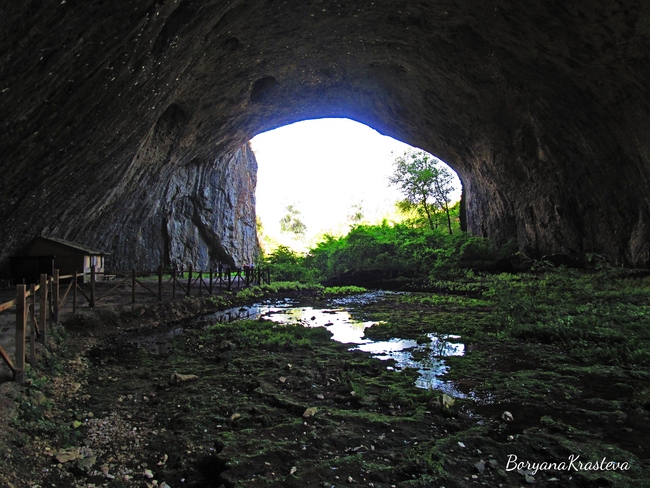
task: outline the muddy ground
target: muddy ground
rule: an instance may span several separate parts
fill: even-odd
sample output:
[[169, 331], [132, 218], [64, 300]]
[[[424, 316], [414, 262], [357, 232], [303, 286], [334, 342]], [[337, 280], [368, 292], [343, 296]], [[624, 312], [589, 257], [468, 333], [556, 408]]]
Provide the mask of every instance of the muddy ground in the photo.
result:
[[[472, 298], [438, 299], [436, 294], [388, 295], [376, 302], [351, 305], [352, 313], [364, 320], [383, 321], [366, 332], [372, 338], [404, 337], [424, 341], [428, 331], [460, 334], [465, 345], [466, 356], [446, 358], [455, 395], [415, 387], [416, 370], [393, 371], [390, 363], [331, 340], [326, 329], [283, 326], [264, 320], [219, 324], [208, 320], [188, 321], [191, 316], [207, 312], [216, 305], [204, 299], [182, 299], [171, 305], [143, 305], [96, 312], [82, 312], [54, 330], [47, 349], [41, 349], [40, 364], [29, 372], [30, 384], [21, 387], [7, 380], [0, 384], [0, 408], [2, 412], [0, 485], [10, 487], [258, 487], [348, 486], [389, 487], [650, 486], [650, 407], [637, 396], [648, 385], [649, 370], [610, 366], [584, 368], [555, 345], [505, 339], [494, 333], [495, 312], [490, 303]], [[168, 332], [169, 341], [150, 348], [137, 339], [154, 331]], [[301, 303], [326, 307], [332, 304], [310, 292], [290, 295]], [[532, 466], [515, 466], [515, 459]]]

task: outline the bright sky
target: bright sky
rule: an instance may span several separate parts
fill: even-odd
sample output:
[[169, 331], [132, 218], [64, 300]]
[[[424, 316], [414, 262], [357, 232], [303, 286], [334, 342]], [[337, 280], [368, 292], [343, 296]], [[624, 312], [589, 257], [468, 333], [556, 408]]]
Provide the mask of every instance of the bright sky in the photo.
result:
[[300, 211], [302, 222], [308, 227], [304, 244], [308, 244], [324, 233], [340, 234], [347, 231], [348, 214], [353, 213], [353, 205], [361, 204], [365, 220], [373, 223], [390, 216], [394, 208], [394, 203], [402, 198], [397, 190], [389, 186], [388, 181], [394, 159], [409, 149], [408, 145], [383, 135], [364, 125], [347, 119], [318, 119], [300, 122], [257, 135], [250, 141], [258, 162], [258, 177], [256, 197], [257, 216], [261, 220], [264, 233], [283, 244], [295, 248], [299, 247], [296, 242], [280, 232], [280, 219], [287, 213], [286, 206], [291, 204]]

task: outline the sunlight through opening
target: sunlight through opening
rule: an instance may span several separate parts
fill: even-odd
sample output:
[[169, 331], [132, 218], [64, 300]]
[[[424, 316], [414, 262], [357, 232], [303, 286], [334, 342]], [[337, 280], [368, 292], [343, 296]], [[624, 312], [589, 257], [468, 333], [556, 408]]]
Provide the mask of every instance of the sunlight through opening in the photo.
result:
[[[396, 187], [388, 185], [395, 159], [413, 147], [380, 133], [365, 125], [348, 119], [318, 119], [299, 122], [257, 135], [250, 141], [258, 163], [258, 175], [256, 195], [256, 208], [261, 246], [267, 252], [281, 244], [298, 251], [305, 251], [317, 242], [323, 234], [344, 235], [354, 223], [379, 223], [384, 219], [398, 222], [401, 218], [394, 204], [404, 198]], [[301, 235], [286, 231], [287, 214], [293, 215], [306, 227]], [[456, 173], [450, 169], [454, 177], [453, 203], [460, 199], [461, 185]], [[283, 233], [281, 221], [286, 218]]]

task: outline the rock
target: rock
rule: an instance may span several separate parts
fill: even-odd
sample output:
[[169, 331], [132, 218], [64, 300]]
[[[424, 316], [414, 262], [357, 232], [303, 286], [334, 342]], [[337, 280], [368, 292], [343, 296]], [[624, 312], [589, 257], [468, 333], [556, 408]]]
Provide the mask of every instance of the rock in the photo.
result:
[[304, 417], [306, 418], [314, 416], [317, 413], [318, 409], [317, 407], [309, 407], [304, 411], [303, 416]]
[[490, 459], [488, 463], [490, 468], [494, 470], [498, 469], [498, 462], [494, 459]]
[[170, 378], [169, 383], [172, 385], [196, 380], [199, 378], [197, 375], [191, 374], [187, 374], [173, 373]]
[[484, 460], [480, 460], [480, 461], [474, 464], [475, 469], [480, 473], [482, 473], [486, 470], [485, 469], [486, 464]]
[[514, 418], [510, 411], [504, 411], [501, 417], [504, 420], [508, 422], [510, 422], [514, 421]]
[[60, 463], [64, 464], [70, 461], [78, 459], [80, 456], [80, 452], [79, 448], [74, 449], [62, 451], [55, 455], [56, 460]]
[[155, 477], [150, 469], [145, 469], [143, 473], [143, 476], [148, 479], [152, 479]]
[[530, 484], [534, 484], [536, 481], [534, 477], [534, 476], [527, 474], [525, 476], [525, 481]]
[[437, 411], [441, 410], [448, 411], [452, 408], [455, 402], [454, 398], [446, 394], [442, 394], [441, 396], [438, 396], [431, 400], [429, 402], [428, 406], [433, 410], [437, 410]]

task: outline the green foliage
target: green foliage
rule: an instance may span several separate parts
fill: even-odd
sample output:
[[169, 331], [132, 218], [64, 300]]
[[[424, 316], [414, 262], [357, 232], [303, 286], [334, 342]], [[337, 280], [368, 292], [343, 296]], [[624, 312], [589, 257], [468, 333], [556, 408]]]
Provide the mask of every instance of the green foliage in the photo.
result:
[[449, 210], [450, 196], [453, 190], [453, 177], [451, 172], [442, 161], [423, 151], [417, 151], [409, 150], [395, 160], [394, 165], [394, 172], [390, 179], [391, 184], [399, 188], [405, 198], [402, 207], [415, 206], [425, 214], [431, 229], [435, 229], [437, 225], [434, 218], [434, 214], [442, 212], [447, 216], [448, 232], [452, 234], [452, 227]]
[[338, 237], [327, 235], [306, 255], [300, 255], [284, 246], [280, 246], [262, 261], [270, 268], [273, 280], [299, 281], [305, 283], [317, 283], [349, 273], [369, 271], [380, 271], [388, 275], [421, 280], [429, 278], [433, 280], [456, 278], [463, 275], [462, 268], [472, 267], [480, 269], [494, 267], [497, 259], [497, 254], [486, 239], [468, 236], [460, 232], [450, 235], [442, 229], [430, 229], [413, 222], [390, 224], [385, 221], [378, 225], [355, 225], [347, 235]]
[[317, 269], [309, 267], [305, 264], [305, 258], [292, 250], [285, 246], [279, 246], [268, 256], [264, 258], [263, 263], [269, 267], [273, 281], [297, 281], [305, 283], [316, 283], [320, 277]]
[[[355, 271], [380, 270], [408, 276], [419, 276], [428, 275], [431, 270], [441, 265], [441, 261], [449, 261], [449, 257], [457, 252], [458, 246], [455, 241], [462, 240], [463, 236], [450, 236], [438, 230], [423, 229], [404, 224], [389, 225], [385, 220], [381, 225], [361, 225], [353, 227], [346, 236], [340, 237], [327, 236], [306, 256], [306, 264], [319, 270], [324, 279]], [[448, 266], [453, 268], [457, 261]]]
[[286, 215], [281, 218], [280, 223], [281, 232], [293, 234], [297, 236], [303, 236], [307, 230], [306, 225], [302, 222], [300, 212], [294, 205], [288, 205], [286, 208]]
[[225, 339], [231, 341], [241, 348], [252, 348], [276, 351], [283, 350], [290, 350], [298, 347], [310, 349], [314, 343], [329, 341], [332, 333], [323, 328], [311, 328], [305, 327], [300, 324], [294, 325], [284, 325], [269, 321], [261, 321], [243, 320], [236, 323], [215, 324], [209, 327], [203, 337], [206, 342], [213, 341], [217, 343]]
[[562, 269], [535, 275], [499, 275], [490, 282], [484, 297], [493, 300], [500, 334], [537, 343], [559, 345], [573, 358], [587, 365], [650, 366], [650, 314], [647, 307], [647, 300], [650, 293], [650, 284], [647, 280], [613, 279], [604, 284], [599, 274], [593, 275], [570, 270]]
[[336, 287], [328, 287], [324, 288], [323, 292], [323, 296], [335, 296], [348, 295], [367, 292], [366, 288], [355, 286], [340, 286]]
[[466, 241], [460, 246], [459, 253], [459, 261], [464, 267], [477, 268], [490, 268], [495, 266], [497, 255], [490, 242], [485, 239], [477, 237], [468, 237]]

